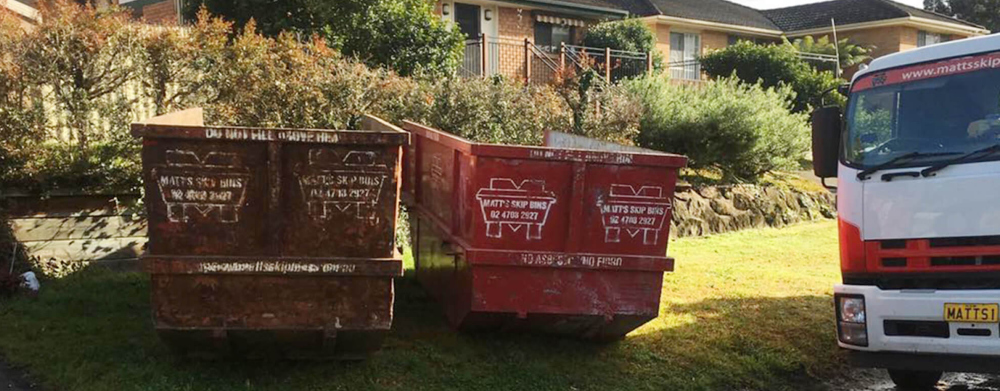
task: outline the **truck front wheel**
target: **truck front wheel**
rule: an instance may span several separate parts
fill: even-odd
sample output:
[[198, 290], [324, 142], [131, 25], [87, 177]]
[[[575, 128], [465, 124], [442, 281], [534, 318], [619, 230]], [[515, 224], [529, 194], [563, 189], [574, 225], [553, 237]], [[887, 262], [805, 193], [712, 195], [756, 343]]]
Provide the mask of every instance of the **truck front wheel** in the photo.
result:
[[933, 389], [942, 376], [942, 372], [928, 371], [900, 370], [889, 369], [888, 372], [891, 379], [900, 390], [928, 390]]

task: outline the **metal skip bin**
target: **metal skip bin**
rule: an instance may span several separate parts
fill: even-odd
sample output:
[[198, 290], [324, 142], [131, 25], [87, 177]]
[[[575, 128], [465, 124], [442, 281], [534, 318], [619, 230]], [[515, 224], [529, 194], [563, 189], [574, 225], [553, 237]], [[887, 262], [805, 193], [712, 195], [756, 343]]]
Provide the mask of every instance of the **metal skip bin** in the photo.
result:
[[605, 150], [495, 145], [476, 143], [408, 121], [403, 127], [414, 136], [405, 156], [404, 197], [411, 206], [413, 241], [418, 281], [444, 306], [446, 315], [455, 326], [465, 329], [526, 329], [604, 339], [618, 338], [657, 316], [664, 272], [673, 270], [673, 260], [666, 255], [677, 170], [687, 163], [683, 156], [638, 149], [606, 150], [612, 145], [588, 139], [586, 146]]
[[292, 358], [361, 358], [379, 348], [393, 321], [393, 278], [402, 276], [402, 264], [394, 242], [400, 187], [402, 147], [409, 142], [409, 134], [374, 117], [364, 117], [360, 130], [277, 129], [204, 126], [200, 108], [158, 117], [132, 125], [132, 134], [143, 139], [142, 157], [149, 230], [148, 252], [141, 257], [152, 278], [151, 290], [154, 325], [162, 340], [180, 353], [197, 356], [287, 357]]

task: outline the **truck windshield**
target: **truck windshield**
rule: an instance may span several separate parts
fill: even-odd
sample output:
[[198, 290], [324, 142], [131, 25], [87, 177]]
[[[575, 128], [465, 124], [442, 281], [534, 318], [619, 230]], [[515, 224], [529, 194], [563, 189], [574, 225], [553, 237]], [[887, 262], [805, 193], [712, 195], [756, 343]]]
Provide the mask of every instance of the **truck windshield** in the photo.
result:
[[[919, 152], [919, 158], [902, 160], [897, 166], [926, 165], [952, 158], [957, 154], [973, 151], [1000, 142], [1000, 55], [995, 53], [987, 55], [903, 68], [866, 75], [855, 82], [847, 114], [844, 158], [849, 165], [859, 168], [866, 168], [882, 164], [903, 155]], [[994, 160], [1000, 155], [991, 155]]]

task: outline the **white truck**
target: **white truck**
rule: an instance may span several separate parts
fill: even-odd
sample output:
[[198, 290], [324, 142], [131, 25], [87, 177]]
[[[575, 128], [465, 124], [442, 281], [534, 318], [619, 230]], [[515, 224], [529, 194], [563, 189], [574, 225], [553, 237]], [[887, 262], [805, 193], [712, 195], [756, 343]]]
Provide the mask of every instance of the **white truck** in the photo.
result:
[[856, 74], [845, 92], [849, 97], [845, 114], [839, 107], [824, 107], [813, 112], [813, 152], [815, 173], [822, 178], [836, 177], [840, 254], [843, 282], [834, 288], [839, 346], [848, 350], [853, 365], [884, 368], [902, 389], [929, 388], [940, 379], [942, 372], [1000, 372], [1000, 196], [1000, 34], [945, 43], [881, 57]]

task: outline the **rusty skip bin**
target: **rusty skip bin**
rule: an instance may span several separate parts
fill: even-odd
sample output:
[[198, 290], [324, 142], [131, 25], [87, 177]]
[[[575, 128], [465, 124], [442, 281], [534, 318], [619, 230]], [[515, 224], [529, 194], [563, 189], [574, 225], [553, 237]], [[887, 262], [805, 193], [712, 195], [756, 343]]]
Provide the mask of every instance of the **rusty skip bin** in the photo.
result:
[[418, 280], [443, 306], [451, 323], [464, 329], [526, 329], [604, 339], [620, 337], [658, 315], [663, 273], [673, 269], [673, 260], [666, 255], [677, 170], [686, 164], [686, 157], [646, 150], [609, 145], [593, 140], [572, 140], [591, 149], [508, 146], [476, 143], [408, 121], [403, 127], [415, 137], [406, 154], [404, 174], [405, 199], [412, 205], [414, 248]]
[[409, 134], [374, 117], [364, 117], [361, 130], [276, 129], [204, 126], [200, 108], [158, 117], [132, 125], [132, 134], [143, 139], [142, 159], [149, 227], [148, 251], [142, 261], [151, 274], [153, 316], [157, 332], [166, 343], [182, 354], [213, 357], [361, 358], [378, 349], [393, 320], [393, 279], [402, 275], [402, 263], [393, 243], [399, 198], [401, 148], [409, 142]]

